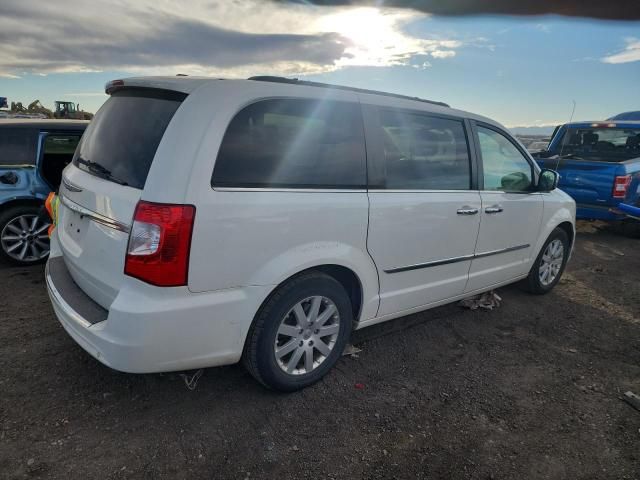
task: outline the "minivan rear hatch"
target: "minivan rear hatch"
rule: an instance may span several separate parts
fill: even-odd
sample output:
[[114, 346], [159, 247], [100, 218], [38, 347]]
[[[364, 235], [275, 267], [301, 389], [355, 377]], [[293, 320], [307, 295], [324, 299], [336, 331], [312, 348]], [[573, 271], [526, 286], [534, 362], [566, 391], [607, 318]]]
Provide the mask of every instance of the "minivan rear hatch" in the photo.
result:
[[187, 94], [174, 91], [135, 87], [116, 90], [100, 109], [88, 127], [75, 153], [72, 164], [64, 171], [60, 194], [61, 202], [56, 232], [67, 267], [75, 282], [91, 297], [104, 308], [108, 308], [118, 292], [123, 278], [124, 264], [130, 228], [137, 202], [140, 198], [157, 149], [166, 129]]

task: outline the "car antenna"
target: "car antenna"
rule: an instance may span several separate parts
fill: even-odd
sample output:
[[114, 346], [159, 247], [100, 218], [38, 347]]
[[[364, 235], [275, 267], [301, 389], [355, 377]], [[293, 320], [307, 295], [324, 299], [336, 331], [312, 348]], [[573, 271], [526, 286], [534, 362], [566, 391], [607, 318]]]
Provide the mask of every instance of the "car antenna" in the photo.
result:
[[[560, 161], [562, 158], [562, 153], [566, 142], [564, 138], [563, 137], [560, 152], [558, 156], [554, 170], [557, 172], [559, 165]], [[573, 105], [573, 106], [569, 120], [566, 124], [571, 124], [576, 108], [576, 101], [572, 99]], [[568, 126], [567, 129], [568, 131]]]

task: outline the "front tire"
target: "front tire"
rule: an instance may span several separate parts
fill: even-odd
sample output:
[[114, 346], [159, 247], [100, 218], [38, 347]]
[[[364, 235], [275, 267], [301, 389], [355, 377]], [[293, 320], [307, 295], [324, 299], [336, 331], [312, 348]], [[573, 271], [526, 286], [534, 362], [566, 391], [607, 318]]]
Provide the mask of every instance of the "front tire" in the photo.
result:
[[525, 286], [530, 293], [537, 294], [545, 294], [551, 291], [559, 281], [564, 271], [570, 250], [570, 242], [567, 234], [562, 228], [556, 228], [551, 233], [541, 250], [533, 265], [525, 282]]
[[268, 299], [259, 312], [248, 334], [243, 357], [245, 365], [254, 378], [270, 389], [287, 392], [299, 390], [320, 380], [339, 359], [350, 336], [353, 318], [352, 307], [348, 294], [340, 283], [331, 276], [318, 272], [311, 272], [299, 276], [284, 284]]
[[45, 261], [49, 253], [49, 243], [48, 230], [50, 222], [42, 218], [42, 207], [34, 205], [18, 205], [8, 208], [0, 214], [0, 260], [17, 265], [31, 265]]

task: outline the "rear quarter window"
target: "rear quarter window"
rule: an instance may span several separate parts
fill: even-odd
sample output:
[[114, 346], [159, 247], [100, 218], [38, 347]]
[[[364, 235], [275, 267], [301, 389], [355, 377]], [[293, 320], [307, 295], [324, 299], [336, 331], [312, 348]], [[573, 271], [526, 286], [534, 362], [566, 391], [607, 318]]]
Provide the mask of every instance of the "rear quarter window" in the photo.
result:
[[37, 130], [30, 128], [0, 128], [0, 166], [35, 165], [36, 149], [38, 134]]
[[353, 103], [294, 99], [274, 99], [257, 102], [241, 110], [231, 121], [224, 136], [216, 161], [212, 178], [212, 187], [281, 188], [363, 188], [366, 184], [366, 160], [362, 120], [359, 106]]
[[[104, 177], [106, 171], [119, 182], [139, 189], [143, 188], [154, 157], [159, 144], [170, 121], [186, 95], [178, 92], [154, 89], [132, 88], [115, 92], [100, 109], [90, 124], [82, 138], [73, 160], [74, 165], [90, 173]], [[93, 169], [90, 164], [99, 165]]]

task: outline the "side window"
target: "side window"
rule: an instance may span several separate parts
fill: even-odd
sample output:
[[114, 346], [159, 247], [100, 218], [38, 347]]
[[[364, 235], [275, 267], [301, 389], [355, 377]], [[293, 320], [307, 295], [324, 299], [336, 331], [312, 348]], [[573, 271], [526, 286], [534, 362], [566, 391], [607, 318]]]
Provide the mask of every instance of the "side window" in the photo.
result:
[[345, 102], [287, 99], [259, 101], [240, 111], [230, 123], [224, 136], [213, 172], [212, 185], [224, 187], [319, 188], [363, 188], [366, 184], [366, 161], [362, 121], [359, 105]]
[[524, 156], [508, 138], [499, 132], [478, 125], [479, 143], [482, 157], [484, 176], [484, 190], [494, 190], [515, 192], [528, 191], [532, 185], [532, 166]]
[[468, 147], [464, 127], [462, 121], [441, 118], [407, 111], [380, 109], [380, 132], [384, 147], [384, 167], [386, 171], [385, 189], [448, 190], [468, 190], [471, 185], [471, 174]]
[[35, 158], [36, 154], [35, 149], [37, 141], [37, 131], [29, 128], [0, 128], [0, 165], [8, 166], [23, 165], [31, 165], [35, 164]]

